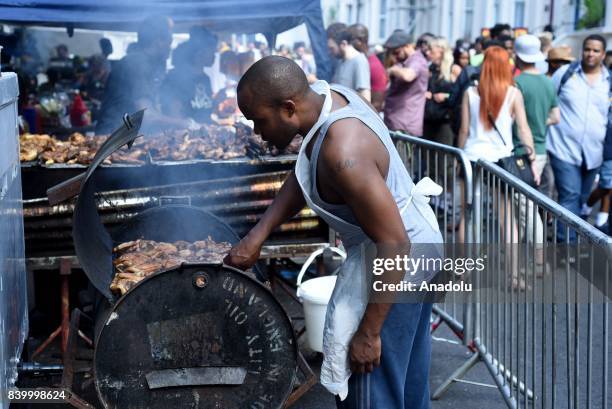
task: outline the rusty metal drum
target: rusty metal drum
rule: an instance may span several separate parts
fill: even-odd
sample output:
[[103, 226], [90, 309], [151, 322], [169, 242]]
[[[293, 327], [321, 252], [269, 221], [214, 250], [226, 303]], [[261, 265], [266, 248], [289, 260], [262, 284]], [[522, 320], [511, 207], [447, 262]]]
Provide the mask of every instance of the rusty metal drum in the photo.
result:
[[201, 265], [187, 265], [150, 276], [133, 288], [113, 306], [98, 336], [94, 360], [95, 382], [100, 399], [106, 409], [143, 408], [197, 408], [248, 409], [281, 408], [292, 390], [297, 371], [297, 348], [295, 334], [286, 312], [266, 287], [247, 274], [226, 266], [205, 264]]

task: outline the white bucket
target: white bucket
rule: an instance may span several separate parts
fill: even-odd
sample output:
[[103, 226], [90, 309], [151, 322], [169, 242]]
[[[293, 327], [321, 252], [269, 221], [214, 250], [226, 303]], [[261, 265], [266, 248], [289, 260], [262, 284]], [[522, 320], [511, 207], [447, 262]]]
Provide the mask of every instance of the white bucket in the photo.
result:
[[[336, 282], [336, 276], [327, 276], [315, 278], [302, 283], [302, 280], [307, 269], [317, 256], [323, 253], [324, 249], [318, 249], [311, 254], [302, 267], [297, 279], [297, 295], [302, 301], [304, 313], [306, 330], [306, 339], [308, 347], [314, 351], [322, 352], [323, 334], [327, 306], [331, 298]], [[339, 255], [344, 261], [346, 258], [346, 253], [342, 250], [335, 247], [329, 247], [330, 250]]]
[[323, 332], [327, 307], [335, 285], [337, 276], [326, 276], [312, 279], [301, 284], [296, 294], [302, 299], [306, 330], [306, 338], [308, 347], [314, 351], [322, 352]]

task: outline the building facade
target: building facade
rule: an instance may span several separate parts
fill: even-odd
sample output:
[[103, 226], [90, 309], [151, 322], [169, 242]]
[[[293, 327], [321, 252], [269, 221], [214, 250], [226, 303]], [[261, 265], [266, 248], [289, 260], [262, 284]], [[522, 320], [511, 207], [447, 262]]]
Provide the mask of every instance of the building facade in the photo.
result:
[[[582, 25], [587, 12], [584, 0], [322, 0], [325, 25], [335, 22], [343, 22], [348, 24], [359, 23], [365, 24], [370, 30], [370, 43], [381, 44], [397, 28], [408, 30], [417, 35], [426, 32], [441, 35], [453, 41], [461, 38], [472, 40], [481, 34], [481, 28], [492, 27], [496, 22], [507, 23], [514, 27], [525, 27], [531, 32], [541, 32], [547, 24], [552, 24], [558, 37], [573, 32]], [[607, 28], [612, 27], [612, 4], [605, 8], [606, 0], [594, 0], [601, 2], [595, 11], [596, 26]], [[592, 9], [589, 15], [593, 21]]]

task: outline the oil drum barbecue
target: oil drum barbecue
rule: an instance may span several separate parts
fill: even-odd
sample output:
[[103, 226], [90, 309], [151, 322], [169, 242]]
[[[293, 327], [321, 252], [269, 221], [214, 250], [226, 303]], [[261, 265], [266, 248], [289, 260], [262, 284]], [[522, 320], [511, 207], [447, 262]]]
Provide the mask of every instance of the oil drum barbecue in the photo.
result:
[[297, 374], [298, 358], [296, 339], [290, 320], [282, 307], [266, 287], [249, 274], [221, 264], [185, 264], [146, 277], [118, 299], [109, 291], [113, 275], [113, 247], [117, 244], [140, 238], [165, 242], [203, 240], [210, 236], [215, 241], [235, 242], [239, 239], [229, 226], [205, 210], [183, 205], [169, 205], [147, 210], [109, 232], [104, 228], [96, 208], [96, 167], [118, 147], [128, 142], [130, 138], [120, 136], [101, 148], [85, 175], [75, 208], [73, 230], [76, 253], [80, 264], [91, 282], [108, 301], [107, 311], [98, 313], [94, 362], [95, 386], [104, 408], [246, 408], [281, 408], [291, 391]]

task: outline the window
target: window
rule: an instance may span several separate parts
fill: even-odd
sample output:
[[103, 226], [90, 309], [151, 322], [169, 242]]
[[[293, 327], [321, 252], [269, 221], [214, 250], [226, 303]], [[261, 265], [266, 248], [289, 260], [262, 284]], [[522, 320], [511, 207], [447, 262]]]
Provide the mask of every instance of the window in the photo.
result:
[[417, 11], [416, 8], [416, 0], [410, 0], [409, 3], [409, 21], [410, 33], [413, 37], [415, 36], [416, 22]]
[[500, 20], [500, 2], [499, 0], [495, 0], [494, 2], [493, 15], [493, 24], [498, 23]]
[[454, 1], [452, 0], [448, 0], [448, 33], [447, 37], [451, 42], [454, 38]]
[[386, 0], [380, 0], [379, 21], [379, 37], [383, 42], [385, 38], [386, 39], [387, 9], [387, 4]]
[[353, 6], [352, 4], [348, 4], [347, 7], [347, 20], [349, 24], [352, 24], [353, 22]]
[[522, 1], [518, 0], [520, 1], [515, 1], [514, 23], [515, 28], [516, 27], [524, 27], [525, 25], [525, 1], [523, 0]]
[[395, 22], [394, 26], [396, 29], [401, 28], [401, 13], [400, 0], [395, 0], [394, 11], [395, 17]]
[[473, 22], [474, 8], [474, 0], [465, 0], [465, 6], [464, 33], [463, 31], [464, 38], [468, 39], [471, 38]]
[[362, 15], [363, 3], [361, 0], [357, 0], [356, 20], [357, 23], [360, 23], [362, 18]]

